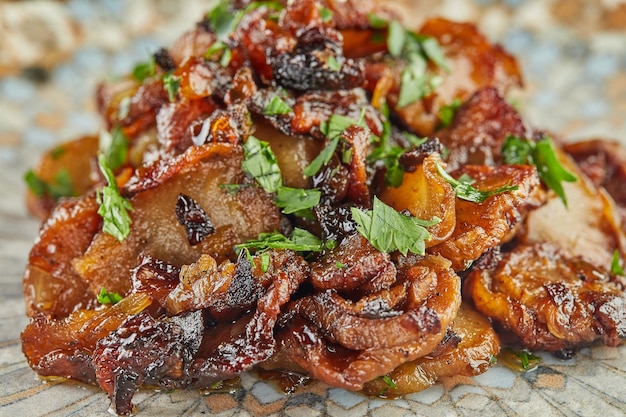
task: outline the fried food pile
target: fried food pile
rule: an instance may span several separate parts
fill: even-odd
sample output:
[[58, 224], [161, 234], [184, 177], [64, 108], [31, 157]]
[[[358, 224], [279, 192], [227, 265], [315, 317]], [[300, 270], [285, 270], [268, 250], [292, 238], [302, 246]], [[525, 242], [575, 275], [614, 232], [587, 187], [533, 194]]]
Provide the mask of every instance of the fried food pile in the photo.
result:
[[237, 1], [218, 5], [168, 49], [161, 49], [124, 79], [99, 87], [96, 99], [107, 129], [98, 137], [86, 137], [59, 146], [45, 154], [39, 166], [27, 174], [29, 210], [44, 221], [24, 273], [24, 291], [30, 323], [22, 333], [23, 352], [38, 375], [64, 377], [99, 385], [109, 396], [117, 414], [131, 414], [133, 393], [144, 385], [168, 389], [209, 388], [251, 370], [282, 373], [299, 382], [313, 377], [333, 386], [391, 397], [421, 390], [449, 376], [481, 374], [493, 363], [501, 347], [496, 331], [515, 334], [524, 348], [568, 355], [596, 341], [615, 347], [626, 335], [626, 279], [620, 265], [626, 250], [625, 156], [616, 144], [600, 140], [567, 145], [528, 125], [505, 95], [523, 84], [517, 61], [499, 46], [490, 44], [473, 25], [432, 18], [415, 32], [404, 27], [397, 16], [374, 1], [303, 0], [289, 3]]

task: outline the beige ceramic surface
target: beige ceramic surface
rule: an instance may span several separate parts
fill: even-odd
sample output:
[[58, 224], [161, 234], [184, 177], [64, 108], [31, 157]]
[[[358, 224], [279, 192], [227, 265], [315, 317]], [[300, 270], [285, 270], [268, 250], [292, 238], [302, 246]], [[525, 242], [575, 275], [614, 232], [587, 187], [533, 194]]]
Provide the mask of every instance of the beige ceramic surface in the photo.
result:
[[[92, 97], [97, 80], [127, 72], [159, 46], [171, 43], [175, 36], [191, 25], [210, 5], [206, 2], [73, 0], [62, 2], [48, 1], [0, 2], [0, 412], [0, 416], [107, 416], [108, 398], [95, 387], [60, 381], [42, 382], [28, 367], [21, 352], [18, 335], [26, 323], [21, 292], [21, 276], [27, 255], [39, 225], [24, 212], [22, 175], [43, 150], [60, 141], [100, 130]], [[626, 347], [610, 348], [595, 346], [579, 353], [573, 360], [562, 361], [545, 354], [540, 366], [530, 373], [517, 373], [499, 365], [477, 378], [465, 378], [393, 401], [374, 399], [315, 383], [289, 396], [251, 375], [243, 375], [243, 389], [232, 395], [204, 396], [196, 391], [166, 393], [144, 390], [134, 398], [141, 416], [237, 416], [260, 415], [293, 416], [532, 416], [626, 416]], [[520, 0], [442, 1], [416, 1], [420, 11], [405, 12], [408, 24], [416, 25], [427, 14], [441, 13], [457, 20], [473, 20], [493, 39], [501, 42], [519, 57], [526, 76], [527, 89], [516, 97], [531, 123], [569, 138], [601, 136], [626, 142], [626, 2], [618, 0]], [[402, 6], [413, 5], [413, 1], [400, 2]]]

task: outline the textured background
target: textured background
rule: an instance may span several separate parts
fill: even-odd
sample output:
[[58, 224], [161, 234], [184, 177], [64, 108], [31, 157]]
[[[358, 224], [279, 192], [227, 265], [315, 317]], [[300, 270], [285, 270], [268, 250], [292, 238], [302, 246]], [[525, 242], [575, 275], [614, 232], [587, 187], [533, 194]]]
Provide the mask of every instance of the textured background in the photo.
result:
[[[0, 209], [0, 415], [104, 415], [109, 400], [95, 389], [71, 384], [41, 383], [25, 364], [18, 344], [19, 332], [26, 322], [21, 294], [21, 275], [29, 249], [39, 224], [24, 212], [22, 175], [45, 149], [60, 141], [98, 132], [100, 126], [92, 96], [98, 80], [123, 75], [161, 45], [168, 45], [210, 8], [210, 2], [194, 0], [182, 2], [137, 0], [14, 1], [0, 3]], [[526, 89], [515, 93], [515, 99], [532, 124], [571, 139], [602, 137], [626, 141], [626, 0], [478, 0], [394, 1], [396, 7], [411, 9], [405, 13], [407, 26], [417, 26], [427, 16], [440, 14], [453, 19], [475, 22], [490, 39], [500, 42], [520, 60], [525, 77]], [[246, 375], [244, 382], [245, 391], [233, 396], [200, 396], [196, 392], [163, 394], [145, 391], [136, 397], [143, 415], [200, 415], [216, 412], [220, 415], [366, 415], [474, 415], [479, 412], [484, 416], [535, 414], [549, 416], [590, 415], [619, 416], [626, 414], [626, 348], [614, 349], [596, 347], [582, 351], [577, 359], [564, 362], [546, 356], [541, 367], [533, 373], [516, 374], [503, 367], [495, 367], [485, 375], [452, 388], [439, 386], [393, 403], [372, 399], [315, 384], [297, 395], [285, 397], [271, 386]]]

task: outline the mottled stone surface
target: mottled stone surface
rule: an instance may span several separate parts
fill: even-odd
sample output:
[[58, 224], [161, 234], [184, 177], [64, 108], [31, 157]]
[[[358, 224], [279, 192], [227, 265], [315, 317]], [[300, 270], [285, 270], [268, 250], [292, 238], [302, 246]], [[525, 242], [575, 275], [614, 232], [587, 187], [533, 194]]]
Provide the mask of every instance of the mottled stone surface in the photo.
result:
[[[0, 1], [0, 267], [0, 415], [98, 416], [107, 415], [108, 399], [97, 388], [53, 381], [43, 384], [26, 365], [19, 347], [19, 333], [26, 323], [21, 295], [21, 272], [39, 224], [24, 212], [22, 174], [35, 162], [43, 150], [58, 142], [100, 130], [100, 120], [95, 114], [93, 92], [98, 80], [122, 75], [161, 45], [167, 45], [196, 21], [212, 2], [196, 0], [182, 2], [137, 0], [86, 0], [50, 1]], [[532, 124], [571, 140], [596, 136], [626, 141], [626, 2], [622, 0], [415, 0], [395, 1], [400, 9], [419, 3], [419, 11], [404, 12], [408, 25], [417, 27], [426, 16], [441, 14], [455, 20], [473, 20], [489, 37], [517, 55], [525, 73], [526, 88], [513, 96]], [[531, 373], [519, 374], [498, 366], [478, 378], [462, 378], [395, 401], [372, 399], [315, 383], [291, 396], [282, 395], [273, 386], [246, 374], [243, 379], [244, 392], [234, 396], [203, 396], [197, 392], [156, 393], [145, 389], [135, 397], [140, 413], [147, 416], [207, 415], [226, 416], [268, 415], [287, 416], [433, 416], [500, 416], [504, 415], [571, 416], [623, 416], [626, 412], [626, 348], [591, 347], [567, 362], [543, 354], [542, 365]]]

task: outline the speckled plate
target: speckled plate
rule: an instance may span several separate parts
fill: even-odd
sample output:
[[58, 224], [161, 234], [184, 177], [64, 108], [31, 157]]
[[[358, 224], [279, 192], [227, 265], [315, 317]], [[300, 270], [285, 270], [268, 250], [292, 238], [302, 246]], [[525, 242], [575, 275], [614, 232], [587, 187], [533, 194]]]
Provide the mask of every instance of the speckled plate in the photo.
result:
[[[21, 276], [30, 246], [37, 233], [38, 223], [26, 214], [23, 202], [24, 189], [22, 175], [45, 149], [63, 140], [100, 130], [92, 95], [97, 81], [111, 74], [123, 74], [161, 45], [167, 45], [210, 7], [207, 1], [193, 0], [180, 7], [173, 2], [73, 0], [65, 2], [48, 1], [0, 3], [0, 97], [0, 305], [0, 416], [106, 416], [109, 402], [105, 394], [95, 387], [55, 380], [42, 381], [29, 369], [21, 352], [18, 333], [27, 324], [21, 292]], [[140, 416], [185, 416], [206, 415], [229, 416], [409, 416], [422, 415], [453, 416], [626, 416], [626, 347], [614, 348], [595, 346], [580, 352], [574, 359], [563, 361], [542, 353], [540, 367], [523, 374], [498, 365], [476, 378], [459, 378], [398, 400], [369, 399], [359, 394], [314, 383], [288, 396], [276, 390], [275, 386], [250, 375], [242, 376], [242, 389], [234, 394], [203, 394], [197, 391], [176, 392], [140, 391], [134, 399]], [[626, 141], [626, 3], [619, 1], [550, 0], [465, 0], [447, 1], [421, 0], [421, 13], [406, 13], [415, 22], [430, 13], [476, 22], [491, 38], [499, 40], [521, 60], [528, 87], [518, 98], [524, 112], [533, 124], [571, 138], [597, 136]]]

